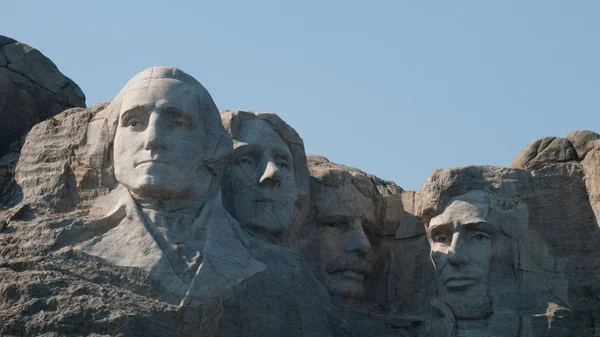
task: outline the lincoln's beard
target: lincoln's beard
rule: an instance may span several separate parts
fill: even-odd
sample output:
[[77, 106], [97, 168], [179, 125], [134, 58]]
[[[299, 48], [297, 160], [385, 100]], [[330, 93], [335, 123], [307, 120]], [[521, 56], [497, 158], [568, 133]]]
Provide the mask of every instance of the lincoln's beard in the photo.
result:
[[466, 296], [463, 294], [456, 294], [448, 295], [444, 298], [442, 298], [450, 308], [452, 312], [457, 319], [466, 320], [482, 319], [492, 314], [493, 310], [492, 299], [485, 291], [478, 294], [470, 294]]

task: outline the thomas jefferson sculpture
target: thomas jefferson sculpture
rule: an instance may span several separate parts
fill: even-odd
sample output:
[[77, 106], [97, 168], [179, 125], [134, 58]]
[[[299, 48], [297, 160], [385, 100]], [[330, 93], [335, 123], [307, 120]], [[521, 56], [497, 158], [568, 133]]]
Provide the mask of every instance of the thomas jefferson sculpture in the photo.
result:
[[275, 114], [258, 112], [221, 110], [221, 117], [224, 125], [233, 139], [234, 151], [223, 181], [223, 194], [225, 207], [246, 230], [269, 242], [281, 244], [294, 240], [297, 236], [296, 229], [305, 220], [308, 209], [308, 172], [303, 142], [297, 132]]

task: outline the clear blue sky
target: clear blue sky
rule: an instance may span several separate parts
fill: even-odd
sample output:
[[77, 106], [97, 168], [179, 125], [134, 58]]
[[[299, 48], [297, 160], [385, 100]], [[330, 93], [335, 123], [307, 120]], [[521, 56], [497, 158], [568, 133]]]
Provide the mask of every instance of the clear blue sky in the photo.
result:
[[324, 155], [331, 160], [358, 168], [396, 182], [405, 189], [418, 190], [432, 169], [473, 164], [507, 165], [519, 150], [536, 139], [550, 135], [560, 136], [579, 128], [600, 132], [600, 1], [312, 1], [176, 1], [9, 1], [4, 1], [0, 13], [0, 32], [37, 48], [56, 63], [61, 71], [78, 83], [87, 96], [88, 105], [111, 99], [131, 76], [152, 65], [174, 65], [191, 74], [207, 87], [220, 109], [252, 109], [275, 112], [296, 129], [305, 141], [307, 153]]

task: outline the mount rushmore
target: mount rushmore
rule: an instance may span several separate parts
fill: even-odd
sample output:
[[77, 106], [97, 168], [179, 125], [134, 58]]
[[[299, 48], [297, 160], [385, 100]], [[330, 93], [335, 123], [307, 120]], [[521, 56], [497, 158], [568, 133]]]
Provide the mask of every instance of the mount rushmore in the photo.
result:
[[85, 108], [85, 94], [37, 50], [7, 37], [0, 37], [0, 254], [0, 336], [473, 336], [518, 337], [600, 336], [600, 135], [590, 131], [573, 131], [564, 138], [546, 137], [525, 147], [508, 166], [467, 166], [433, 170], [419, 191], [409, 191], [366, 172], [305, 153], [302, 137], [275, 113], [218, 109], [207, 89], [191, 75], [175, 67], [151, 67], [132, 77], [111, 101]]

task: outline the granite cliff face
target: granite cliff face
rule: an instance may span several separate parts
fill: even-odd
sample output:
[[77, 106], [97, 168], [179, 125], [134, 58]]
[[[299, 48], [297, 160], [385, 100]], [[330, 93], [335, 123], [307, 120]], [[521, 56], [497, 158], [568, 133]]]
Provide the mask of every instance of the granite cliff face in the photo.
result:
[[87, 108], [70, 108], [33, 126], [21, 146], [13, 146], [11, 173], [0, 196], [0, 336], [549, 336], [597, 336], [600, 332], [600, 225], [600, 136], [590, 131], [574, 131], [565, 138], [546, 137], [524, 148], [508, 167], [472, 166], [434, 170], [420, 191], [406, 191], [394, 183], [316, 155], [306, 156], [302, 137], [276, 114], [251, 111], [218, 110], [207, 90], [193, 77], [174, 67], [153, 67], [135, 76], [112, 101]]
[[62, 74], [51, 60], [46, 57], [39, 51], [27, 45], [4, 36], [0, 36], [0, 118], [1, 122], [0, 127], [0, 189], [10, 183], [14, 168], [25, 134], [36, 124], [72, 107], [85, 107], [85, 96], [77, 84]]

